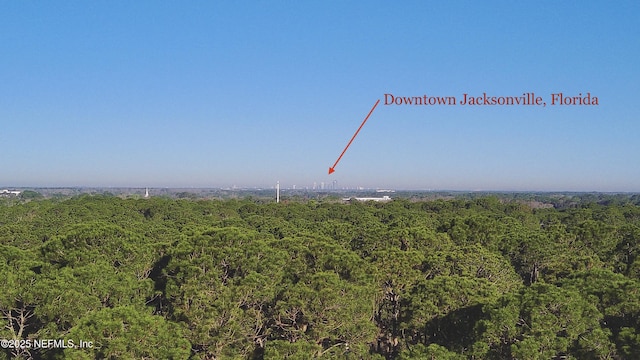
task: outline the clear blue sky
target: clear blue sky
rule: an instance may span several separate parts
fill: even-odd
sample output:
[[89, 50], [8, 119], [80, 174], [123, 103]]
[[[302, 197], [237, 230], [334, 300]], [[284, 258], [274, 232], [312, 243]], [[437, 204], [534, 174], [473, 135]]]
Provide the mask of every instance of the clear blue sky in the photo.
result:
[[[338, 185], [404, 189], [599, 191], [640, 191], [640, 3], [636, 1], [481, 1], [230, 1], [3, 1], [0, 6], [0, 187], [63, 186], [204, 187], [252, 186], [305, 186], [338, 180]], [[589, 92], [600, 100], [598, 106], [551, 107], [447, 106], [378, 106], [331, 175], [326, 174], [375, 102], [387, 93], [402, 96], [481, 96], [483, 92], [497, 96], [517, 96], [532, 91], [549, 101], [551, 93], [561, 92], [570, 96]]]

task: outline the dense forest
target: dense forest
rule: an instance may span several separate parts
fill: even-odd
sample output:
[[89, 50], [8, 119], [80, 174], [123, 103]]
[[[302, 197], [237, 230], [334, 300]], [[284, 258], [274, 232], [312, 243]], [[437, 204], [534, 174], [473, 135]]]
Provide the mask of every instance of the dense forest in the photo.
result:
[[15, 348], [3, 345], [0, 358], [49, 359], [303, 359], [322, 358], [363, 359], [640, 359], [640, 207], [634, 202], [579, 201], [564, 207], [533, 206], [525, 201], [505, 200], [495, 196], [445, 200], [351, 203], [307, 200], [276, 204], [256, 199], [204, 200], [156, 198], [136, 199], [99, 195], [87, 195], [64, 199], [0, 200], [0, 309], [1, 315], [0, 338], [12, 340], [58, 339], [91, 342], [88, 348]]

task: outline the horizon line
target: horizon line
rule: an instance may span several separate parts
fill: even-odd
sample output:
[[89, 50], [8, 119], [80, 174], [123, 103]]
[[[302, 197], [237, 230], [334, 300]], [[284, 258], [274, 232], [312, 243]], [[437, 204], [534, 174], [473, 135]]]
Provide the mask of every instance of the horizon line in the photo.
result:
[[[640, 194], [640, 191], [617, 190], [532, 190], [480, 189], [437, 189], [403, 188], [377, 187], [363, 187], [332, 189], [314, 189], [307, 187], [300, 188], [282, 187], [281, 185], [280, 190], [295, 191], [328, 192], [355, 191], [372, 191], [383, 190], [397, 192], [451, 192], [474, 193], [590, 193], [613, 194]], [[138, 189], [143, 190], [147, 188], [150, 190], [156, 189], [171, 190], [173, 189], [178, 190], [190, 189], [197, 190], [217, 190], [228, 191], [257, 190], [262, 191], [275, 190], [277, 186], [228, 186], [224, 187], [216, 186], [207, 187], [199, 186], [108, 186], [86, 185], [68, 185], [63, 186], [0, 186], [0, 190], [5, 189], [67, 189]]]

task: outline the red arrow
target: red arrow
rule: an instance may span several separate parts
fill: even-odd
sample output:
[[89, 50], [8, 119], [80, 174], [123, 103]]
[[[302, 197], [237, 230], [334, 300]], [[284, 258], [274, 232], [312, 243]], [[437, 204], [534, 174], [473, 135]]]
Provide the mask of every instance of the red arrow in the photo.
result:
[[329, 168], [328, 173], [329, 174], [333, 174], [331, 173], [335, 172], [335, 168], [341, 159], [344, 154], [347, 150], [353, 141], [372, 113], [380, 101], [379, 99], [378, 99], [364, 120], [342, 152], [332, 167]]

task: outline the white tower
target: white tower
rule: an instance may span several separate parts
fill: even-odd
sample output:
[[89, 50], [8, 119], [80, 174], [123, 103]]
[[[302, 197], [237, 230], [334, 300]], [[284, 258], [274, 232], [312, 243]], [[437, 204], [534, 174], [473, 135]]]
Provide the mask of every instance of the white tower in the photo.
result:
[[280, 187], [279, 182], [278, 180], [276, 187], [276, 203], [279, 203], [280, 199]]
[[145, 196], [143, 197], [148, 198], [149, 198], [150, 194], [149, 196], [149, 190], [147, 187], [145, 191]]

